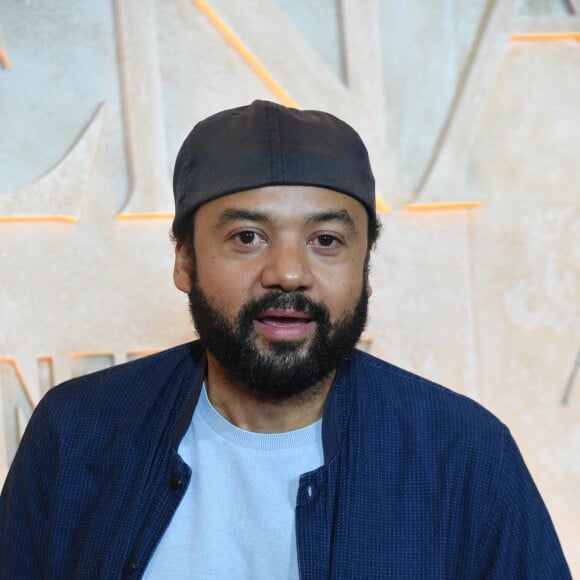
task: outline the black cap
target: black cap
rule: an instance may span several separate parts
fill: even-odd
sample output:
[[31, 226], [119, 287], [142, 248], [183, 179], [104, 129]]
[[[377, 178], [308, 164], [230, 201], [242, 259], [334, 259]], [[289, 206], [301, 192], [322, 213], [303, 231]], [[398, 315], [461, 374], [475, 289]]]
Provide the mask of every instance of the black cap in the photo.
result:
[[372, 218], [376, 215], [375, 196], [375, 184], [366, 147], [355, 130], [337, 117], [321, 111], [292, 109], [272, 102], [256, 100], [252, 104], [219, 112], [196, 124], [180, 148], [176, 159], [173, 182], [176, 211], [174, 225], [190, 219], [194, 211], [201, 205], [220, 196], [269, 185], [306, 185], [323, 187], [341, 192], [354, 197], [364, 205]]

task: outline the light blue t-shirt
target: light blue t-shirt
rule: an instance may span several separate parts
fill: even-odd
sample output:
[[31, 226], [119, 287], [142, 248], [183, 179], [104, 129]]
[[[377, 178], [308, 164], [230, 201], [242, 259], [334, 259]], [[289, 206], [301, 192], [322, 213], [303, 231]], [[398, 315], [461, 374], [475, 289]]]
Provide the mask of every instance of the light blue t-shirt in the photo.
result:
[[179, 447], [179, 454], [192, 469], [192, 479], [186, 493], [144, 574], [146, 580], [171, 578], [176, 579], [247, 580], [298, 579], [294, 512], [300, 475], [323, 465], [323, 452], [320, 420], [304, 428], [281, 434], [265, 434], [249, 432], [235, 427], [219, 414], [210, 403], [204, 386], [191, 423]]

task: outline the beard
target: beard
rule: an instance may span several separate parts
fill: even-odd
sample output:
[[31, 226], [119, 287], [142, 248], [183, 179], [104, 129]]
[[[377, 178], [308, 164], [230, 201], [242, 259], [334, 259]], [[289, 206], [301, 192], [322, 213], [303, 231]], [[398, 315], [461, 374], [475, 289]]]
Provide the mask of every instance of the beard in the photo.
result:
[[[234, 322], [230, 322], [224, 312], [212, 305], [197, 283], [194, 275], [192, 279], [192, 288], [188, 295], [191, 315], [201, 341], [230, 377], [243, 389], [260, 398], [282, 400], [317, 393], [322, 387], [322, 382], [345, 360], [352, 354], [366, 324], [368, 315], [368, 297], [366, 276], [360, 296], [354, 308], [332, 325], [329, 312], [324, 304], [315, 302], [300, 292], [286, 292], [279, 290], [272, 290], [259, 299], [248, 301], [240, 310]], [[259, 315], [269, 309], [283, 310], [288, 309], [306, 313], [315, 324], [314, 334], [310, 338], [293, 341], [270, 341], [264, 346], [258, 345], [254, 322]]]

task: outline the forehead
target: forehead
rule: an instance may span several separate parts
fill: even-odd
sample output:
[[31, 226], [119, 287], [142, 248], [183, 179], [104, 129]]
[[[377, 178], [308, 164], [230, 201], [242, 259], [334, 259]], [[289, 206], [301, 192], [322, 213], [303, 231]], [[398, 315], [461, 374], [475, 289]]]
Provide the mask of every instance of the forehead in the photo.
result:
[[198, 208], [195, 217], [203, 217], [203, 222], [217, 220], [227, 212], [236, 209], [250, 210], [256, 214], [260, 214], [272, 221], [297, 220], [306, 222], [314, 216], [330, 212], [345, 212], [361, 231], [366, 232], [367, 219], [367, 212], [362, 203], [350, 196], [330, 189], [312, 186], [290, 185], [267, 186], [226, 195], [210, 201]]

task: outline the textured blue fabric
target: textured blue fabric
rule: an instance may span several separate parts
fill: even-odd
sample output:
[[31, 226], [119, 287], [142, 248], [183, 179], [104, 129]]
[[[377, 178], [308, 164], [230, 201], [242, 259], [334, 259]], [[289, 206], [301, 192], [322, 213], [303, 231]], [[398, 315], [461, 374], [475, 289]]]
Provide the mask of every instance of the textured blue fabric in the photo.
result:
[[[571, 577], [547, 511], [506, 427], [480, 406], [466, 398], [358, 351], [340, 368], [323, 417], [325, 466], [301, 476], [296, 509], [296, 531], [301, 580], [342, 579], [565, 579]], [[205, 369], [201, 347], [194, 343], [64, 383], [49, 391], [32, 416], [0, 497], [0, 558], [3, 580], [140, 577], [190, 481], [190, 471], [175, 451], [193, 413]]]

